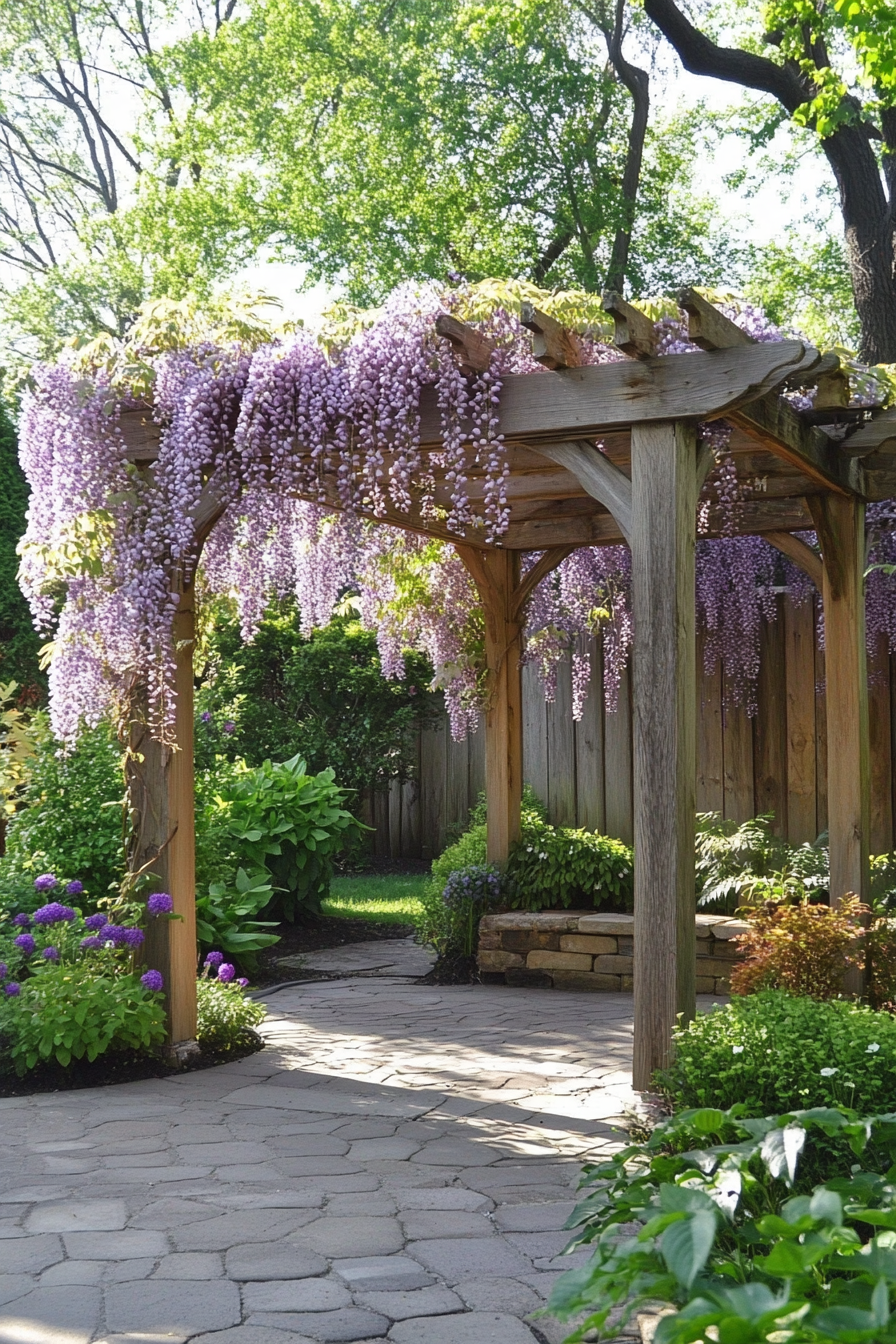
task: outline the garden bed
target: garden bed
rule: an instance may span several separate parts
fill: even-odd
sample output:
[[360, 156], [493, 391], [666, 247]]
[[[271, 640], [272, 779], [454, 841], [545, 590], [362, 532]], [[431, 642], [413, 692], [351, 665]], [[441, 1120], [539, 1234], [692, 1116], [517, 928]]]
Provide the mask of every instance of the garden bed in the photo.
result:
[[[478, 966], [482, 982], [594, 992], [631, 991], [633, 986], [633, 947], [634, 919], [632, 915], [569, 910], [565, 911], [513, 912], [485, 916], [479, 925]], [[731, 967], [741, 956], [733, 939], [749, 927], [743, 922], [729, 916], [696, 915], [697, 950], [697, 993], [729, 994]]]

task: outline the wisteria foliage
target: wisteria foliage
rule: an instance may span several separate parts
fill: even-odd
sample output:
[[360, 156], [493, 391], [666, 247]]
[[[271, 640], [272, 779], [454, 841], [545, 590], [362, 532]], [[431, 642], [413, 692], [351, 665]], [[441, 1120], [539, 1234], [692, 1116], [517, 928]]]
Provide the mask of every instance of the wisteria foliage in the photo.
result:
[[[483, 624], [474, 586], [452, 546], [388, 525], [414, 507], [460, 536], [474, 521], [467, 489], [471, 464], [483, 483], [483, 537], [499, 542], [508, 522], [506, 452], [496, 428], [502, 380], [510, 372], [540, 372], [517, 316], [495, 301], [474, 314], [496, 346], [489, 370], [471, 378], [433, 324], [439, 311], [475, 309], [469, 292], [406, 287], [395, 292], [373, 321], [359, 322], [349, 334], [295, 332], [274, 340], [193, 340], [185, 348], [144, 335], [111, 361], [73, 356], [37, 371], [21, 419], [20, 451], [33, 499], [22, 550], [21, 581], [38, 627], [51, 637], [50, 689], [53, 730], [65, 742], [110, 711], [122, 727], [139, 712], [164, 739], [174, 721], [172, 616], [185, 583], [236, 599], [244, 639], [251, 640], [272, 597], [295, 593], [305, 634], [327, 622], [340, 603], [353, 602], [365, 624], [377, 632], [385, 676], [401, 676], [404, 650], [415, 647], [430, 656], [457, 738], [474, 725], [483, 702]], [[559, 662], [572, 662], [573, 713], [581, 716], [591, 677], [590, 638], [602, 641], [603, 695], [613, 710], [631, 645], [630, 560], [626, 546], [578, 549], [535, 589], [528, 607], [524, 660], [536, 664], [548, 699], [553, 699]], [[781, 587], [800, 603], [812, 594], [808, 578], [759, 538], [730, 536], [697, 544], [697, 609], [708, 670], [722, 662], [729, 699], [753, 705], [763, 619], [773, 619]], [[735, 526], [740, 496], [726, 425], [719, 422], [700, 428], [716, 459], [698, 517], [698, 530], [706, 531], [710, 506]], [[158, 459], [150, 472], [129, 463], [121, 415], [142, 405], [161, 428]], [[874, 569], [868, 583], [868, 642], [884, 637], [896, 652], [894, 577]], [[896, 533], [888, 505], [871, 511], [877, 563], [896, 563]], [[442, 442], [435, 458], [421, 449], [421, 392], [434, 387]], [[692, 350], [680, 320], [659, 317], [661, 353]], [[198, 556], [194, 520], [211, 491], [221, 514]], [[759, 313], [744, 307], [729, 314], [761, 341], [783, 338]], [[619, 358], [594, 329], [585, 329], [585, 358], [596, 363]], [[436, 486], [434, 464], [446, 483]]]

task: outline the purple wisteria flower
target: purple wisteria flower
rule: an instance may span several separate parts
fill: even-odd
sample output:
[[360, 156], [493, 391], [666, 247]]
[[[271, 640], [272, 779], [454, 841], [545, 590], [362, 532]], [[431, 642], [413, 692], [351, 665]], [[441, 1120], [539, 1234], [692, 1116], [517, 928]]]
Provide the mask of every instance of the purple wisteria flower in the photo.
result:
[[147, 903], [147, 911], [150, 916], [159, 916], [165, 914], [169, 914], [173, 912], [174, 905], [172, 896], [166, 893], [156, 893], [149, 896]]
[[4, 985], [4, 993], [10, 997], [17, 997], [20, 993], [20, 986], [18, 982], [10, 981]]
[[34, 886], [35, 890], [42, 893], [52, 891], [58, 884], [57, 879], [53, 873], [47, 873], [37, 877], [34, 881]]
[[103, 947], [103, 940], [95, 935], [91, 935], [81, 940], [79, 945], [82, 950], [97, 950]]
[[221, 966], [225, 959], [223, 953], [219, 951], [210, 951], [205, 958], [205, 965], [213, 969]]
[[24, 933], [19, 935], [13, 940], [15, 945], [26, 955], [30, 955], [35, 951], [36, 943], [34, 937], [29, 933]]
[[19, 913], [12, 920], [13, 925], [22, 928], [29, 928], [31, 921], [27, 913]]
[[141, 976], [141, 984], [150, 991], [157, 992], [162, 990], [164, 982], [163, 977], [159, 971], [151, 969]]
[[67, 884], [65, 891], [68, 896], [77, 896], [83, 894], [84, 888], [82, 883], [78, 880], [73, 880]]
[[218, 967], [218, 980], [227, 983], [233, 980], [235, 976], [235, 969], [233, 965], [228, 963], [224, 963]]
[[108, 917], [102, 913], [96, 913], [85, 918], [84, 923], [85, 927], [91, 930], [97, 930], [101, 929], [109, 923]]
[[35, 911], [33, 917], [34, 923], [38, 925], [50, 925], [73, 920], [77, 917], [75, 910], [56, 902], [51, 902]]
[[57, 962], [59, 959], [59, 952], [57, 948], [53, 946], [47, 946], [42, 950], [42, 955], [47, 961]]

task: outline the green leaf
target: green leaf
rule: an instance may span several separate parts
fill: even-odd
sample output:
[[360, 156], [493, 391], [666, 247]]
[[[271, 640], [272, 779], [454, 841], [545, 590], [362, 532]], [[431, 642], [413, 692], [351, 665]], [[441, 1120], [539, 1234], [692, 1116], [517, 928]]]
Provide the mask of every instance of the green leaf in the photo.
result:
[[701, 1210], [690, 1214], [667, 1229], [662, 1235], [661, 1250], [664, 1259], [670, 1270], [684, 1287], [689, 1289], [697, 1275], [706, 1265], [715, 1239], [717, 1223], [715, 1214]]

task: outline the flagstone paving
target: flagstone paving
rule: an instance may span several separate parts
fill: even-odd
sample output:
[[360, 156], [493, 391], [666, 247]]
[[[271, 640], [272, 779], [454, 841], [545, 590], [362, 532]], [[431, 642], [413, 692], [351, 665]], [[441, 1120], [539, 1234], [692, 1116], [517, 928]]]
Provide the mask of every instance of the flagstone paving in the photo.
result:
[[561, 1257], [580, 1164], [620, 1142], [612, 1124], [630, 1104], [631, 997], [472, 986], [433, 988], [403, 978], [399, 974], [310, 982], [268, 994], [267, 1048], [255, 1056], [201, 1073], [99, 1089], [0, 1100], [0, 1344], [317, 1344], [380, 1339], [405, 1344], [559, 1344], [569, 1329], [538, 1315], [558, 1274], [584, 1257]]

